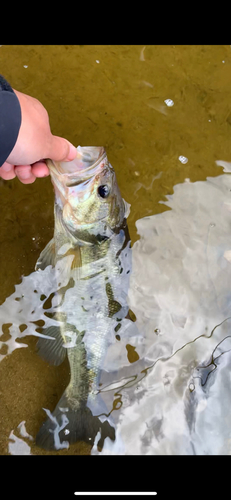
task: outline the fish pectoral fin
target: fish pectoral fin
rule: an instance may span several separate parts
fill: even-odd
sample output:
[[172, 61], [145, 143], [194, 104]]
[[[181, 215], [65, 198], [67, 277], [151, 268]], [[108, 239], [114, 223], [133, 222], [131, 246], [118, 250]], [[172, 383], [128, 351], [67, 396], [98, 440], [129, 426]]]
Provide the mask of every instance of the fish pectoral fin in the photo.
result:
[[77, 245], [75, 246], [71, 246], [68, 250], [63, 256], [64, 257], [66, 257], [70, 255], [74, 257], [73, 258], [71, 265], [71, 269], [80, 268], [82, 264], [80, 247]]
[[49, 265], [52, 265], [54, 268], [55, 262], [55, 242], [53, 237], [48, 243], [44, 249], [42, 251], [36, 263], [35, 269], [36, 271], [40, 269], [43, 270]]
[[83, 402], [75, 407], [72, 406], [66, 390], [57, 405], [53, 413], [48, 410], [45, 410], [48, 416], [48, 418], [42, 425], [36, 437], [36, 445], [47, 450], [58, 450], [64, 448], [68, 448], [70, 443], [74, 443], [77, 441], [84, 441], [93, 446], [96, 435], [100, 431], [101, 436], [98, 445], [99, 448], [103, 448], [105, 438], [108, 437], [113, 441], [115, 440], [115, 428], [110, 424], [108, 420], [101, 421], [98, 417], [93, 415], [90, 409]]
[[54, 338], [52, 339], [48, 338], [40, 337], [37, 343], [38, 354], [45, 360], [49, 363], [56, 366], [60, 365], [65, 359], [67, 353], [67, 349], [62, 345], [65, 341], [62, 336], [61, 332], [60, 327], [56, 326], [52, 326], [43, 330], [42, 334]]

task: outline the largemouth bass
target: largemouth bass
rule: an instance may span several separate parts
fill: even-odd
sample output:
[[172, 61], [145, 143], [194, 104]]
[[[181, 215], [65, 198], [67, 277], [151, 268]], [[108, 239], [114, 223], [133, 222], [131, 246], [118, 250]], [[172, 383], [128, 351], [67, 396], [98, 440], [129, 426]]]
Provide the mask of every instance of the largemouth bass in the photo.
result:
[[57, 163], [47, 160], [55, 193], [55, 204], [54, 215], [55, 219], [54, 236], [42, 252], [37, 262], [36, 269], [43, 269], [52, 264], [57, 277], [57, 292], [52, 300], [54, 325], [42, 331], [48, 338], [40, 338], [38, 342], [38, 353], [51, 364], [58, 365], [62, 362], [67, 354], [70, 366], [70, 382], [52, 414], [47, 410], [48, 419], [43, 423], [36, 437], [36, 444], [46, 449], [60, 449], [81, 439], [93, 445], [96, 434], [100, 431], [101, 438], [98, 444], [102, 447], [105, 437], [115, 440], [115, 430], [98, 392], [98, 387], [101, 368], [109, 345], [114, 342], [122, 318], [129, 318], [129, 311], [126, 300], [129, 275], [128, 263], [124, 265], [122, 256], [125, 249], [130, 247], [130, 240], [126, 220], [128, 213], [128, 205], [122, 198], [116, 180], [115, 173], [103, 148], [78, 146], [76, 160], [71, 162]]

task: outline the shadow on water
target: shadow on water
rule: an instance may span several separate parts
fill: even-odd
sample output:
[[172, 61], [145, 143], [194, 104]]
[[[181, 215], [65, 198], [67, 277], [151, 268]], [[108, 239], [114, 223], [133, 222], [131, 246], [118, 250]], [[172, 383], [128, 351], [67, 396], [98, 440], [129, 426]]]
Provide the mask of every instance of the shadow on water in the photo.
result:
[[[106, 443], [102, 453], [173, 454], [230, 454], [230, 398], [229, 394], [230, 334], [230, 269], [231, 239], [230, 234], [231, 180], [215, 160], [230, 161], [230, 102], [231, 50], [228, 46], [107, 46], [0, 46], [2, 73], [15, 88], [39, 98], [48, 110], [53, 133], [63, 136], [77, 145], [104, 145], [115, 171], [122, 195], [132, 206], [128, 221], [132, 242], [132, 270], [128, 299], [139, 335], [125, 342], [117, 366], [114, 348], [109, 349], [102, 373], [100, 392], [107, 406], [112, 407], [118, 435], [115, 443]], [[54, 408], [69, 380], [69, 370], [66, 361], [58, 367], [50, 366], [36, 355], [36, 339], [31, 335], [42, 326], [38, 308], [48, 298], [49, 278], [36, 293], [32, 277], [36, 260], [53, 233], [53, 193], [50, 179], [43, 179], [30, 186], [23, 186], [16, 180], [1, 183], [1, 258], [0, 317], [2, 326], [0, 375], [1, 423], [0, 454], [50, 454], [35, 446], [33, 440], [45, 416], [42, 408]], [[77, 443], [59, 454], [89, 454], [92, 447], [83, 443]], [[30, 335], [26, 335], [27, 320], [31, 322]], [[3, 305], [7, 296], [10, 300], [8, 309]], [[18, 307], [16, 315], [12, 307], [13, 300]], [[23, 293], [24, 299], [21, 313], [19, 307]], [[122, 326], [116, 334], [122, 339]], [[95, 445], [91, 453], [99, 453]]]

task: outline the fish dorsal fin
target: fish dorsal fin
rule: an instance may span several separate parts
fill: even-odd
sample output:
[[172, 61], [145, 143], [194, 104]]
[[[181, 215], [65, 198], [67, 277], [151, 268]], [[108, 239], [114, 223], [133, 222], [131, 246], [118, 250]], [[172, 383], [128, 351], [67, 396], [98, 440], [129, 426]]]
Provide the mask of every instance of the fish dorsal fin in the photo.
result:
[[55, 266], [55, 242], [53, 237], [48, 243], [44, 249], [42, 251], [36, 263], [35, 269], [36, 271], [40, 269], [43, 270], [49, 265]]

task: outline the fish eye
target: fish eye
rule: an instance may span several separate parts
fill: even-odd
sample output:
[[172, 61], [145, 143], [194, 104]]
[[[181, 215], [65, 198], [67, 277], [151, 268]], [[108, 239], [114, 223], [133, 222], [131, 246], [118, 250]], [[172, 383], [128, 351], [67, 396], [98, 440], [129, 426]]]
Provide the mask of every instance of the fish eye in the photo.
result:
[[110, 189], [108, 185], [100, 185], [98, 188], [98, 193], [101, 198], [106, 198], [108, 197], [110, 193]]

